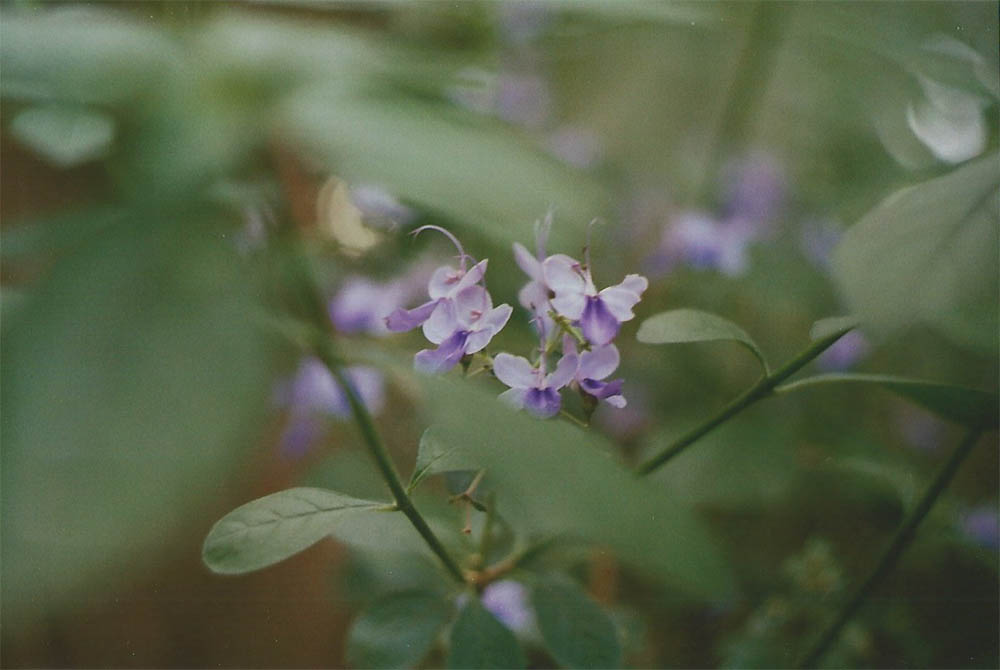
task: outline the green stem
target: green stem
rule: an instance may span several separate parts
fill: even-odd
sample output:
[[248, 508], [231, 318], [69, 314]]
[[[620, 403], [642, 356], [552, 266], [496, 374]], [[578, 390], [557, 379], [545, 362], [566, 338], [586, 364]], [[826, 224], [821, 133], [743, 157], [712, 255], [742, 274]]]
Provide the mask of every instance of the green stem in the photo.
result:
[[708, 420], [680, 437], [658, 454], [639, 465], [636, 471], [640, 475], [646, 475], [654, 471], [712, 430], [759, 400], [772, 394], [774, 388], [818, 356], [853, 328], [848, 327], [837, 331], [816, 341], [784, 365], [770, 374], [765, 374], [755, 384], [733, 400]]
[[799, 668], [811, 668], [818, 664], [831, 644], [835, 642], [844, 626], [890, 571], [894, 568], [902, 554], [913, 539], [917, 528], [930, 511], [941, 494], [951, 481], [959, 467], [976, 443], [982, 431], [978, 428], [973, 428], [954, 451], [946, 463], [942, 466], [914, 509], [909, 513], [882, 554], [874, 570], [864, 582], [860, 584], [825, 631], [816, 639], [798, 665]]

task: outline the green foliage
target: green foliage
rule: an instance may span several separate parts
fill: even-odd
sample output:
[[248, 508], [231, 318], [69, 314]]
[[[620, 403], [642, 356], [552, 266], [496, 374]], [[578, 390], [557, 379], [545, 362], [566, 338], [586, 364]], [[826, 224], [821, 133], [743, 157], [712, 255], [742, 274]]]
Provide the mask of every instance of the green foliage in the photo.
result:
[[352, 666], [358, 668], [405, 668], [417, 666], [431, 649], [441, 631], [451, 618], [453, 611], [452, 605], [439, 594], [415, 591], [391, 594], [378, 600], [367, 607], [354, 622], [348, 634], [346, 660]]
[[857, 319], [852, 316], [843, 316], [841, 317], [829, 317], [816, 321], [811, 328], [809, 335], [812, 340], [820, 340], [833, 335], [837, 333], [855, 328], [858, 324]]
[[775, 391], [786, 392], [824, 384], [856, 383], [877, 385], [894, 392], [954, 422], [971, 426], [996, 426], [999, 401], [996, 393], [957, 385], [910, 379], [898, 376], [854, 373], [831, 373], [809, 377], [778, 387]]
[[997, 199], [1000, 182], [1000, 158], [995, 153], [966, 164], [948, 174], [900, 191], [889, 197], [848, 230], [834, 254], [834, 276], [853, 313], [859, 316], [864, 326], [879, 334], [888, 334], [918, 322], [930, 324], [958, 343], [987, 353], [996, 351], [998, 327], [998, 245]]
[[309, 488], [295, 488], [272, 494], [243, 505], [227, 515], [213, 526], [204, 543], [203, 558], [210, 569], [220, 574], [239, 574], [267, 567], [301, 551], [332, 534], [338, 523], [343, 517], [363, 511], [371, 511], [385, 505], [377, 502], [358, 499], [331, 491]]
[[101, 157], [108, 149], [113, 139], [115, 130], [114, 121], [106, 115], [92, 110], [60, 106], [35, 106], [21, 112], [11, 121], [10, 131], [13, 136], [59, 167], [71, 167]]
[[415, 466], [407, 489], [411, 491], [427, 476], [449, 472], [477, 469], [475, 462], [465, 450], [451, 447], [445, 444], [434, 435], [431, 429], [424, 431], [420, 438]]
[[537, 535], [574, 538], [610, 546], [630, 563], [692, 595], [709, 598], [726, 596], [734, 588], [727, 561], [701, 522], [688, 507], [657, 483], [638, 478], [608, 455], [606, 443], [597, 435], [557, 421], [543, 421], [509, 410], [490, 393], [472, 387], [469, 382], [426, 378], [424, 384], [433, 433], [447, 445], [461, 445], [487, 473], [496, 492], [499, 512], [518, 531]]
[[44, 608], [83, 595], [83, 589], [127, 568], [148, 564], [171, 535], [188, 525], [206, 500], [217, 494], [252, 447], [252, 420], [267, 406], [274, 344], [256, 328], [250, 315], [258, 308], [255, 281], [221, 240], [218, 227], [205, 223], [206, 212], [193, 208], [181, 211], [120, 215], [105, 222], [101, 232], [63, 252], [60, 263], [34, 288], [4, 326], [2, 396], [3, 581], [5, 614], [19, 621], [29, 620]]
[[522, 668], [526, 667], [526, 659], [515, 636], [489, 612], [484, 608], [477, 598], [471, 598], [461, 611], [451, 631], [447, 667], [451, 669], [477, 669]]
[[571, 582], [550, 580], [537, 585], [533, 591], [532, 600], [541, 634], [547, 648], [560, 665], [570, 668], [621, 668], [622, 652], [615, 625], [606, 612]]
[[767, 371], [768, 367], [764, 355], [754, 341], [742, 328], [719, 316], [698, 310], [688, 309], [677, 309], [661, 313], [646, 319], [640, 326], [637, 336], [638, 341], [650, 344], [669, 344], [716, 341], [732, 341], [737, 342], [748, 348], [759, 360], [763, 369]]

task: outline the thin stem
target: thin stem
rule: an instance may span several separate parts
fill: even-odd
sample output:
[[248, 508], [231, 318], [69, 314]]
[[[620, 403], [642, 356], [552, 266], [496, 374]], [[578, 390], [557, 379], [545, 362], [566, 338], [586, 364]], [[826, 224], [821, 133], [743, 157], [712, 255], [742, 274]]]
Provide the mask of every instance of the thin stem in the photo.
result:
[[918, 527], [930, 511], [941, 494], [951, 481], [961, 464], [977, 442], [982, 430], [976, 427], [970, 430], [940, 470], [917, 504], [905, 519], [882, 554], [875, 568], [865, 581], [860, 584], [825, 631], [816, 640], [797, 666], [801, 668], [811, 668], [818, 664], [828, 649], [837, 639], [842, 629], [860, 607], [897, 563], [900, 557], [913, 539]]
[[773, 373], [762, 376], [755, 384], [729, 403], [708, 420], [684, 434], [658, 454], [639, 465], [636, 471], [638, 475], [646, 475], [654, 471], [712, 430], [759, 400], [772, 394], [774, 388], [818, 356], [852, 328], [844, 328], [816, 341]]

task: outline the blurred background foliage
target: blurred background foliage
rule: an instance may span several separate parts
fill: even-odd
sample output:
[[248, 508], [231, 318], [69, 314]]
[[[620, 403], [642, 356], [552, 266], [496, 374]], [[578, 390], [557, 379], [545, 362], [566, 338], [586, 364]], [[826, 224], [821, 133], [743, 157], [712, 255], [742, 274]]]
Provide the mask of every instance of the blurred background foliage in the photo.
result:
[[[553, 211], [551, 252], [577, 254], [590, 235], [595, 278], [602, 287], [633, 271], [651, 278], [638, 318], [690, 306], [723, 315], [750, 332], [770, 360], [782, 362], [806, 345], [811, 322], [851, 311], [863, 317], [862, 333], [817, 362], [818, 368], [895, 374], [997, 390], [997, 3], [567, 2], [7, 2], [0, 6], [0, 113], [2, 117], [2, 461], [3, 665], [281, 667], [343, 665], [347, 623], [378, 595], [404, 588], [444, 589], [434, 564], [393, 548], [408, 528], [386, 529], [380, 543], [347, 552], [331, 541], [256, 575], [226, 579], [208, 576], [200, 563], [200, 542], [215, 519], [246, 500], [292, 485], [318, 485], [377, 500], [386, 496], [350, 425], [325, 415], [305, 448], [288, 449], [291, 411], [275, 400], [275, 388], [296, 370], [299, 353], [286, 337], [303, 305], [286, 280], [292, 249], [305, 249], [332, 300], [354, 275], [393, 282], [448, 251], [403, 233], [422, 222], [446, 225], [477, 258], [490, 257], [489, 285], [496, 301], [514, 303], [524, 277], [510, 259], [511, 241], [531, 246], [532, 223]], [[570, 548], [542, 557], [540, 569], [569, 569], [615, 616], [628, 665], [770, 667], [790, 664], [844, 591], [865, 575], [902, 515], [961, 434], [961, 429], [875, 387], [819, 387], [756, 405], [656, 472], [649, 500], [599, 451], [628, 464], [653, 454], [754, 381], [758, 366], [743, 348], [723, 343], [656, 348], [634, 342], [634, 322], [619, 337], [627, 409], [600, 408], [573, 474], [559, 473], [559, 462], [573, 461], [574, 436], [564, 428], [494, 413], [479, 380], [425, 387], [407, 366], [420, 338], [342, 335], [341, 349], [385, 373], [386, 398], [378, 420], [403, 472], [410, 472], [421, 432], [433, 420], [460, 439], [512, 431], [538, 452], [508, 458], [494, 446], [483, 447], [498, 492], [518, 491], [511, 519], [546, 532], [569, 526], [616, 548], [628, 565], [602, 573], [588, 552]], [[983, 440], [893, 576], [826, 659], [828, 666], [997, 667], [997, 434]], [[437, 478], [417, 500], [444, 528], [462, 524]], [[532, 345], [527, 318], [520, 312], [493, 346], [519, 353]], [[645, 512], [670, 525], [643, 524]]]

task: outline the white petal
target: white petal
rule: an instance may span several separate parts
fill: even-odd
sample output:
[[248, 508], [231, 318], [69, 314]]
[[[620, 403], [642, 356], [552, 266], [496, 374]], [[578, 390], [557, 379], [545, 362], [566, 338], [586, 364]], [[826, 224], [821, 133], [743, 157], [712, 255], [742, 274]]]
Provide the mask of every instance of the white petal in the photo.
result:
[[536, 371], [531, 365], [529, 361], [523, 357], [500, 352], [494, 359], [493, 371], [497, 378], [507, 386], [524, 389], [534, 387], [537, 378]]
[[612, 374], [618, 367], [620, 360], [620, 355], [615, 345], [611, 344], [595, 348], [590, 351], [584, 351], [579, 356], [578, 378], [585, 379], [601, 380]]
[[454, 295], [455, 313], [459, 324], [466, 328], [472, 327], [485, 313], [492, 309], [492, 301], [486, 289], [478, 285], [468, 287]]
[[641, 296], [642, 293], [648, 288], [649, 282], [645, 277], [637, 274], [630, 274], [617, 286], [633, 292]]
[[458, 327], [454, 303], [447, 299], [442, 299], [438, 303], [428, 319], [424, 322], [422, 327], [425, 337], [434, 344], [440, 344], [454, 333]]
[[605, 398], [604, 397], [604, 401], [613, 406], [617, 408], [623, 408], [627, 405], [627, 401], [623, 395], [616, 395]]
[[629, 320], [635, 317], [632, 308], [640, 299], [638, 293], [622, 288], [620, 286], [608, 287], [600, 292], [600, 300], [611, 314], [620, 322]]
[[523, 409], [526, 396], [528, 392], [528, 389], [520, 388], [512, 388], [498, 395], [499, 399], [515, 409]]
[[484, 259], [471, 268], [467, 272], [453, 289], [453, 295], [461, 291], [470, 286], [477, 284], [483, 279], [488, 263], [488, 259]]
[[576, 293], [565, 294], [552, 299], [550, 302], [554, 310], [561, 315], [571, 320], [576, 320], [580, 318], [584, 310], [586, 303], [586, 298], [582, 292]]
[[546, 387], [555, 389], [559, 389], [563, 387], [571, 381], [576, 373], [578, 365], [578, 357], [571, 355], [564, 355], [559, 361], [554, 372], [550, 373], [545, 380]]
[[461, 273], [458, 269], [447, 266], [441, 266], [434, 271], [428, 284], [428, 291], [429, 295], [433, 300], [447, 296], [458, 284], [462, 277]]
[[543, 272], [546, 285], [558, 294], [583, 294], [586, 284], [578, 262], [569, 256], [562, 254], [557, 254], [547, 258], [543, 263]]
[[538, 259], [529, 252], [524, 246], [516, 242], [513, 245], [513, 251], [515, 260], [518, 265], [533, 281], [540, 282], [544, 282], [542, 266]]

